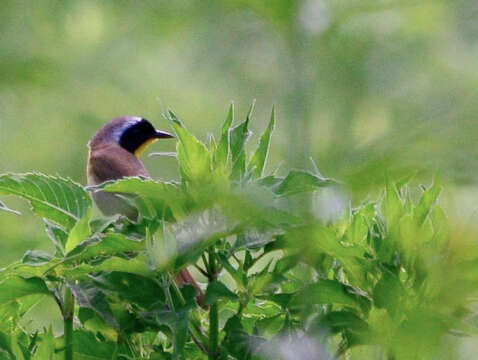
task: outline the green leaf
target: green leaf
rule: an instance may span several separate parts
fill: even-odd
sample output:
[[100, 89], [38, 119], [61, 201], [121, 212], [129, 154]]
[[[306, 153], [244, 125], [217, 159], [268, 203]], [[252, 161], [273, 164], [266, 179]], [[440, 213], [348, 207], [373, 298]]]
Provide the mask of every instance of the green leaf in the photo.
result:
[[245, 172], [246, 155], [245, 150], [245, 145], [251, 133], [248, 128], [249, 121], [254, 107], [254, 102], [250, 108], [247, 116], [245, 121], [241, 123], [230, 129], [230, 148], [232, 160], [233, 175], [236, 179]]
[[397, 223], [398, 219], [402, 216], [403, 208], [403, 204], [401, 199], [396, 185], [387, 177], [385, 195], [385, 197], [382, 202], [382, 210], [386, 218], [388, 226], [392, 226]]
[[387, 309], [389, 313], [393, 316], [399, 305], [402, 297], [405, 293], [401, 283], [397, 275], [393, 274], [390, 270], [384, 269], [381, 279], [379, 280], [374, 289], [373, 292], [374, 305], [379, 308], [383, 308]]
[[79, 306], [93, 310], [97, 314], [118, 331], [119, 331], [119, 326], [111, 311], [109, 305], [103, 292], [98, 289], [93, 281], [85, 281], [77, 284], [68, 283], [68, 286], [71, 290]]
[[174, 262], [178, 254], [176, 237], [174, 235], [170, 226], [163, 226], [163, 228], [157, 231], [155, 234], [151, 235], [148, 230], [146, 237], [146, 255], [149, 263], [153, 269], [166, 269], [170, 264]]
[[221, 135], [215, 154], [215, 166], [221, 165], [225, 166], [227, 162], [229, 153], [229, 131], [233, 121], [234, 117], [234, 106], [231, 102], [226, 119], [222, 127]]
[[177, 256], [175, 260], [175, 270], [179, 270], [187, 264], [196, 261], [203, 251], [218, 240], [227, 236], [233, 233], [234, 229], [230, 229], [222, 214], [214, 209], [210, 209], [201, 212], [193, 214], [179, 223], [167, 227], [167, 229], [176, 241], [177, 251]]
[[288, 244], [292, 249], [296, 249], [303, 252], [302, 255], [306, 259], [310, 256], [314, 256], [316, 252], [322, 252], [328, 255], [342, 260], [351, 257], [361, 258], [365, 253], [361, 247], [349, 245], [345, 247], [338, 239], [333, 229], [318, 224], [294, 228], [284, 235]]
[[[137, 210], [139, 215], [136, 220], [140, 223], [144, 219], [148, 220], [152, 220], [158, 217], [158, 214], [156, 208], [151, 200], [147, 198], [136, 196], [131, 197], [127, 195], [116, 194], [116, 196], [123, 199], [126, 203], [130, 205]], [[164, 206], [160, 206], [161, 210], [165, 212]]]
[[144, 241], [140, 241], [129, 238], [122, 234], [118, 233], [108, 233], [103, 235], [97, 234], [84, 241], [67, 254], [68, 258], [76, 260], [82, 259], [84, 260], [96, 257], [97, 256], [103, 256], [119, 254], [126, 252], [137, 251], [144, 250], [145, 246]]
[[37, 360], [54, 359], [55, 349], [55, 344], [53, 332], [52, 327], [50, 327], [47, 332], [43, 334], [42, 339], [32, 357], [32, 360]]
[[68, 268], [62, 269], [62, 274], [69, 279], [86, 279], [88, 274], [104, 271], [108, 272], [113, 271], [135, 274], [146, 277], [152, 277], [155, 273], [148, 265], [147, 260], [143, 254], [140, 254], [132, 259], [128, 259], [117, 257], [110, 257], [100, 263], [93, 265], [86, 264], [84, 263], [72, 268]]
[[263, 172], [269, 151], [270, 143], [271, 136], [274, 129], [275, 121], [275, 112], [273, 107], [269, 124], [267, 128], [261, 137], [257, 148], [250, 160], [248, 168], [252, 169], [252, 173], [255, 178], [261, 177]]
[[114, 271], [109, 273], [93, 276], [91, 278], [99, 288], [103, 289], [108, 292], [112, 292], [116, 294], [121, 298], [137, 304], [145, 308], [151, 307], [159, 302], [164, 303], [165, 299], [165, 296], [161, 287], [152, 279], [134, 274], [117, 271]]
[[[241, 359], [246, 359], [250, 358], [251, 348], [251, 339], [248, 334], [245, 330], [241, 323], [241, 318], [236, 315], [228, 319], [224, 327], [224, 330], [226, 334], [223, 344], [230, 354], [233, 354], [236, 358]], [[259, 339], [255, 339], [256, 341]]]
[[136, 311], [132, 312], [128, 307], [127, 303], [119, 301], [109, 302], [112, 311], [115, 318], [119, 323], [122, 334], [129, 334], [143, 332], [145, 329], [145, 323], [141, 320]]
[[118, 338], [118, 332], [111, 324], [107, 323], [104, 319], [91, 309], [84, 307], [80, 307], [77, 313], [77, 316], [82, 325], [83, 328], [96, 334], [101, 336], [108, 340], [114, 341], [116, 342]]
[[269, 270], [274, 259], [271, 259], [264, 267], [261, 271], [249, 277], [249, 284], [248, 289], [251, 294], [255, 295], [259, 293], [270, 283], [280, 278], [278, 275], [278, 273], [269, 271]]
[[209, 138], [208, 136], [209, 142], [209, 148], [212, 154], [215, 154], [217, 150], [217, 146], [215, 138], [213, 134], [209, 134]]
[[236, 251], [244, 249], [258, 249], [263, 248], [267, 244], [274, 241], [274, 236], [278, 233], [275, 231], [270, 231], [264, 232], [252, 227], [251, 227], [240, 234], [239, 233], [231, 251]]
[[254, 264], [253, 258], [250, 251], [246, 249], [243, 264], [243, 268], [246, 273], [249, 271], [249, 270]]
[[345, 244], [336, 236], [335, 229], [318, 224], [294, 228], [285, 234], [285, 239], [290, 249], [294, 250], [301, 255], [303, 261], [307, 262], [315, 266], [323, 260], [324, 254], [336, 258], [345, 271], [350, 282], [359, 287], [366, 286], [365, 277], [369, 263], [364, 260], [365, 251], [363, 247], [352, 244]]
[[282, 308], [274, 302], [267, 299], [263, 301], [253, 302], [249, 302], [247, 306], [245, 307], [243, 311], [246, 316], [257, 318], [272, 317], [277, 315], [283, 313]]
[[285, 211], [278, 201], [276, 196], [268, 189], [253, 183], [242, 183], [239, 191], [226, 193], [225, 191], [220, 198], [218, 196], [217, 203], [221, 204], [221, 209], [229, 220], [233, 220], [245, 222], [249, 228], [267, 229], [268, 226], [273, 229], [275, 225], [279, 228], [286, 224], [298, 224], [304, 221], [290, 212]]
[[350, 225], [347, 229], [344, 235], [345, 242], [362, 246], [367, 246], [367, 237], [369, 229], [368, 228], [368, 224], [364, 216], [360, 213], [355, 213], [353, 216], [352, 221]]
[[239, 154], [237, 159], [236, 160], [233, 164], [232, 172], [231, 175], [232, 179], [239, 179], [245, 174], [246, 166], [246, 155], [245, 151]]
[[266, 300], [271, 301], [277, 304], [283, 308], [283, 309], [288, 308], [291, 301], [297, 293], [279, 293], [277, 294], [269, 294], [261, 296], [257, 296], [258, 299]]
[[255, 324], [261, 334], [264, 336], [272, 337], [278, 333], [284, 324], [285, 316], [284, 314], [277, 314], [276, 316], [259, 319]]
[[179, 313], [174, 315], [178, 316], [175, 321], [173, 326], [174, 336], [174, 341], [175, 353], [173, 354], [173, 358], [178, 359], [183, 359], [184, 357], [185, 346], [188, 335], [189, 311], [182, 311]]
[[183, 309], [177, 312], [161, 309], [149, 312], [142, 313], [141, 316], [149, 323], [153, 325], [160, 326], [165, 325], [173, 331], [174, 335], [174, 350], [173, 359], [186, 359], [184, 356], [186, 340], [187, 340], [189, 319], [189, 310]]
[[63, 255], [64, 253], [64, 249], [66, 242], [68, 238], [68, 234], [65, 230], [53, 223], [45, 219], [44, 221], [45, 225], [45, 231], [59, 253]]
[[25, 354], [24, 349], [21, 345], [20, 343], [20, 339], [18, 339], [19, 335], [15, 330], [13, 333], [12, 331], [11, 342], [11, 347], [15, 360], [24, 360], [28, 360], [28, 357], [25, 359]]
[[50, 260], [54, 259], [52, 255], [46, 252], [39, 250], [28, 250], [24, 255], [22, 259], [22, 264], [25, 264], [37, 266], [41, 266], [47, 264]]
[[326, 327], [331, 333], [335, 334], [339, 332], [344, 331], [354, 334], [356, 337], [361, 338], [365, 340], [370, 334], [369, 328], [366, 322], [364, 321], [354, 313], [349, 311], [333, 311], [319, 318], [317, 322], [319, 326]]
[[[7, 353], [10, 357], [6, 358], [9, 359], [13, 359], [13, 355], [14, 357], [11, 347], [11, 341], [10, 337], [6, 334], [2, 332], [0, 332], [0, 350]], [[1, 351], [0, 354], [1, 355], [3, 355]]]
[[301, 303], [310, 304], [327, 304], [345, 306], [360, 309], [361, 302], [363, 302], [365, 298], [360, 299], [358, 295], [354, 293], [354, 289], [335, 280], [321, 280], [318, 282], [307, 286], [302, 290], [298, 292], [294, 299], [295, 304]]
[[283, 180], [283, 178], [272, 176], [274, 175], [269, 175], [271, 176], [262, 177], [264, 178], [259, 179], [259, 184], [268, 188], [272, 191], [275, 192]]
[[104, 216], [97, 218], [92, 219], [89, 224], [91, 229], [91, 233], [106, 233], [109, 228], [113, 229], [117, 226], [126, 225], [130, 220], [125, 220], [124, 216], [119, 214], [114, 214], [116, 215], [106, 217]]
[[68, 236], [65, 246], [65, 252], [67, 253], [74, 249], [78, 245], [85, 240], [91, 235], [91, 231], [89, 223], [91, 216], [91, 209], [89, 209], [84, 217], [76, 223], [74, 227], [71, 230]]
[[[73, 334], [73, 350], [74, 354], [73, 358], [76, 360], [111, 360], [116, 348], [116, 343], [109, 341], [98, 341], [93, 333], [83, 330], [76, 330]], [[120, 354], [131, 355], [131, 353], [124, 345], [118, 351]], [[64, 356], [63, 352], [58, 354], [58, 358], [63, 358]]]
[[17, 299], [26, 296], [34, 294], [49, 294], [49, 291], [45, 283], [42, 279], [38, 278], [33, 278], [25, 279], [21, 277], [16, 276], [12, 276], [0, 282], [0, 305]]
[[147, 277], [152, 277], [154, 274], [154, 272], [148, 265], [146, 257], [142, 254], [140, 254], [132, 259], [126, 259], [118, 257], [112, 257], [107, 259], [94, 267], [99, 271], [119, 271], [128, 273], [135, 274]]
[[419, 225], [423, 224], [428, 215], [431, 211], [442, 189], [440, 182], [436, 177], [434, 181], [430, 188], [424, 191], [417, 205], [414, 210], [414, 216], [416, 221]]
[[205, 300], [206, 304], [210, 305], [214, 303], [219, 299], [228, 299], [232, 301], [238, 301], [238, 296], [230, 290], [222, 283], [218, 281], [214, 281], [208, 284], [205, 296]]
[[[7, 334], [11, 335], [12, 327], [11, 329], [12, 324], [16, 322], [23, 314], [22, 305], [20, 301], [11, 301], [0, 305], [0, 330]], [[27, 296], [21, 299], [26, 299], [33, 298], [38, 296], [41, 297], [45, 295], [33, 295], [31, 296]], [[10, 341], [10, 338], [7, 339]]]
[[0, 273], [0, 281], [2, 281], [12, 277], [21, 277], [25, 279], [39, 277], [43, 276], [44, 272], [52, 265], [46, 264], [43, 266], [37, 266], [28, 264], [26, 265], [21, 263], [20, 261], [14, 263], [3, 269]]
[[24, 279], [37, 278], [43, 277], [46, 272], [53, 267], [61, 262], [61, 258], [53, 258], [53, 256], [43, 251], [37, 250], [33, 251], [29, 250], [24, 255], [21, 261], [11, 264], [0, 272], [0, 280], [7, 279], [13, 277], [19, 277]]
[[407, 185], [410, 181], [416, 174], [412, 173], [413, 174], [409, 174], [402, 177], [396, 181], [396, 186], [398, 190], [401, 190], [403, 186]]
[[172, 118], [173, 124], [178, 140], [177, 147], [177, 156], [181, 175], [183, 179], [190, 181], [190, 180], [208, 178], [211, 171], [211, 162], [210, 153], [206, 146], [190, 133], [186, 129], [176, 118]]
[[168, 182], [155, 181], [150, 179], [143, 179], [136, 177], [125, 178], [112, 183], [106, 183], [103, 188], [104, 191], [125, 194], [137, 195], [147, 199], [151, 200], [156, 208], [156, 213], [161, 216], [167, 215], [169, 210], [170, 209], [175, 217], [180, 217], [184, 216], [186, 203], [186, 198], [184, 194], [176, 184]]
[[70, 180], [66, 179], [38, 174], [26, 173], [28, 174], [8, 174], [0, 176], [0, 194], [11, 195], [15, 195], [23, 198], [30, 202], [33, 212], [40, 217], [45, 218], [53, 222], [67, 230], [71, 230], [75, 223], [85, 216], [91, 205], [91, 199], [81, 186]]
[[240, 266], [238, 269], [234, 268], [227, 258], [224, 254], [218, 253], [217, 258], [217, 259], [223, 267], [235, 281], [238, 288], [243, 289], [246, 287], [247, 281], [247, 277], [242, 268]]
[[299, 170], [292, 170], [288, 174], [273, 191], [278, 195], [287, 196], [307, 192], [313, 191], [319, 188], [327, 186], [334, 182], [330, 179], [322, 178], [318, 176], [308, 172]]
[[294, 255], [287, 256], [287, 255], [280, 258], [275, 265], [274, 270], [275, 274], [282, 274], [288, 271], [293, 268], [299, 263], [301, 259], [300, 256]]

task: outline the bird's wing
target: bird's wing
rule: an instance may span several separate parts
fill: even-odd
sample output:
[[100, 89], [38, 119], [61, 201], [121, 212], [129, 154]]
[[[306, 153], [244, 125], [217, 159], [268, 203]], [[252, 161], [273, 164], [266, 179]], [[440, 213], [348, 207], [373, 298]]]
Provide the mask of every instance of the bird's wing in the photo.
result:
[[113, 180], [125, 177], [138, 176], [149, 177], [149, 174], [141, 161], [135, 156], [122, 148], [118, 146], [108, 146], [91, 152], [89, 163], [89, 177], [96, 185], [109, 180]]

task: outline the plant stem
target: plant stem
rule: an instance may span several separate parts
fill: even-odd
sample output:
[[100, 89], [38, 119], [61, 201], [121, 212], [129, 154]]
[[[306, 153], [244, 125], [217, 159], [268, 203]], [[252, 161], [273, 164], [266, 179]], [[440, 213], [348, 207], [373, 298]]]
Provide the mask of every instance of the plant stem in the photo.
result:
[[[210, 305], [209, 316], [209, 360], [216, 360], [218, 356], [217, 347], [218, 349], [218, 331], [219, 327], [218, 318], [218, 306], [217, 301]], [[208, 251], [209, 265], [209, 284], [217, 279], [215, 252], [214, 247], [210, 247]]]
[[[185, 300], [182, 294], [174, 280], [172, 275], [166, 272], [158, 282], [163, 288], [166, 296], [166, 301], [171, 311], [175, 312], [175, 307], [173, 301], [171, 290], [171, 287], [174, 293], [178, 298], [182, 305], [185, 305]], [[204, 337], [200, 329], [200, 324], [199, 319], [196, 323], [190, 318], [189, 325], [189, 332], [194, 341], [199, 348], [203, 353], [208, 354], [207, 349], [201, 341]], [[174, 353], [177, 354], [176, 345], [174, 345], [175, 347]]]
[[174, 293], [178, 298], [182, 306], [186, 304], [186, 301], [183, 296], [178, 286], [174, 280], [174, 276], [172, 276], [169, 272], [168, 274], [169, 282], [170, 286], [174, 292]]
[[201, 255], [203, 263], [207, 271], [209, 272], [209, 265], [205, 255], [204, 254], [204, 253]]
[[117, 360], [118, 356], [118, 350], [119, 346], [117, 341], [115, 344], [115, 346], [114, 351], [112, 355], [112, 360]]
[[208, 277], [208, 274], [206, 270], [202, 269], [199, 265], [195, 264], [194, 265], [194, 266], [200, 273], [206, 277]]
[[65, 284], [63, 296], [63, 307], [64, 329], [64, 342], [65, 346], [64, 357], [65, 360], [73, 360], [73, 328], [74, 308], [75, 304], [73, 295], [70, 288]]
[[209, 312], [209, 333], [210, 343], [209, 360], [213, 360], [217, 359], [218, 336], [218, 305], [216, 301], [215, 303], [211, 305]]
[[174, 282], [169, 274], [163, 274], [162, 277], [162, 282], [163, 289], [165, 293], [166, 298], [166, 302], [169, 307], [171, 311], [175, 312], [175, 308], [170, 289], [171, 284], [174, 284]]

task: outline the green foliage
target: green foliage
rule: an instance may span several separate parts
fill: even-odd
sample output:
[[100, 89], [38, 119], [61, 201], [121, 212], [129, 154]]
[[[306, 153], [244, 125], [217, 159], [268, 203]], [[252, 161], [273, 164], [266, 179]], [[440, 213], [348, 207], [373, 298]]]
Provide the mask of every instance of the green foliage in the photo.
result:
[[23, 198], [29, 201], [35, 214], [43, 218], [51, 221], [62, 227], [65, 230], [69, 231], [79, 219], [85, 216], [88, 209], [91, 205], [91, 199], [83, 188], [79, 185], [69, 180], [38, 174], [26, 174], [22, 175], [11, 174], [0, 176], [0, 194], [15, 195]]
[[[469, 308], [478, 282], [478, 248], [453, 232], [437, 202], [441, 187], [438, 177], [413, 200], [407, 180], [388, 179], [385, 190], [378, 200], [353, 208], [347, 205], [326, 223], [309, 204], [323, 196], [323, 191], [341, 188], [333, 180], [302, 170], [293, 170], [283, 177], [267, 173], [266, 161], [274, 122], [274, 114], [251, 157], [246, 150], [252, 107], [244, 122], [234, 125], [234, 111], [231, 105], [218, 142], [212, 141], [207, 146], [190, 133], [174, 113], [168, 113], [178, 139], [177, 150], [181, 178], [178, 183], [136, 178], [129, 178], [103, 184], [102, 190], [121, 194], [137, 207], [140, 217], [134, 222], [120, 216], [108, 219], [91, 219], [91, 199], [82, 187], [68, 180], [37, 174], [0, 176], [0, 193], [22, 197], [31, 203], [33, 212], [45, 220], [47, 233], [58, 251], [53, 254], [33, 250], [0, 272], [0, 352], [5, 359], [110, 359], [133, 358], [160, 359], [248, 359], [288, 358], [281, 352], [285, 344], [294, 348], [302, 341], [312, 342], [315, 347], [342, 357], [354, 358], [357, 349], [375, 347], [384, 355], [377, 358], [409, 359], [437, 359], [447, 338], [447, 353], [455, 354], [456, 334], [469, 335], [477, 333]], [[41, 300], [47, 297], [54, 299], [64, 319], [64, 333], [54, 332], [51, 327], [27, 330], [19, 325]], [[203, 305], [199, 306], [193, 286], [178, 287], [173, 279], [188, 266], [194, 266], [207, 282]]]
[[32, 278], [26, 279], [21, 277], [13, 276], [3, 280], [0, 284], [0, 289], [1, 293], [0, 298], [0, 305], [7, 303], [28, 295], [37, 294], [41, 293], [48, 294], [48, 289], [44, 281], [38, 278]]
[[269, 151], [270, 143], [275, 124], [275, 111], [273, 107], [271, 114], [270, 122], [266, 130], [260, 138], [258, 147], [252, 156], [249, 164], [249, 168], [253, 169], [253, 173], [256, 178], [261, 177], [262, 175]]

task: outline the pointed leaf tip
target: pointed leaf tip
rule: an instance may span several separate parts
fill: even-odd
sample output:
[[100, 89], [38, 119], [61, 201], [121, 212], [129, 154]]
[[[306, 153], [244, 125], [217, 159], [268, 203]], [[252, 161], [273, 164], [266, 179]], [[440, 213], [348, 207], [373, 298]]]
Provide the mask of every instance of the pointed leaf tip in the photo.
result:
[[77, 222], [70, 232], [67, 239], [65, 246], [65, 252], [67, 253], [74, 249], [78, 245], [85, 240], [91, 235], [91, 231], [89, 223], [91, 216], [91, 210], [89, 210], [85, 216]]
[[333, 184], [334, 182], [332, 179], [324, 178], [317, 176], [305, 171], [296, 170], [292, 170], [282, 181], [280, 184], [278, 184], [276, 189], [274, 190], [276, 194], [284, 196], [292, 195], [300, 193], [313, 191], [319, 188], [327, 186]]
[[270, 146], [270, 142], [275, 125], [274, 107], [272, 108], [271, 117], [268, 126], [262, 135], [259, 141], [259, 145], [250, 160], [248, 168], [251, 169], [254, 177], [257, 178], [261, 177], [266, 163], [269, 151]]
[[232, 102], [229, 107], [227, 116], [223, 124], [222, 129], [222, 135], [226, 134], [227, 136], [227, 133], [233, 122], [234, 118], [234, 105]]
[[423, 224], [423, 223], [432, 210], [442, 190], [440, 179], [435, 178], [432, 185], [427, 189], [423, 193], [417, 205], [414, 210], [415, 218], [418, 224]]
[[229, 105], [228, 113], [224, 122], [221, 129], [221, 134], [215, 155], [215, 161], [216, 166], [220, 164], [224, 166], [227, 162], [229, 154], [230, 132], [231, 126], [234, 120], [234, 105], [231, 101], [230, 107]]
[[184, 127], [184, 126], [182, 122], [176, 114], [170, 109], [168, 109], [167, 112], [166, 117], [175, 124], [180, 125], [178, 126]]
[[250, 118], [251, 118], [255, 107], [256, 99], [253, 99], [253, 100], [248, 111], [246, 118], [246, 122], [249, 122]]

